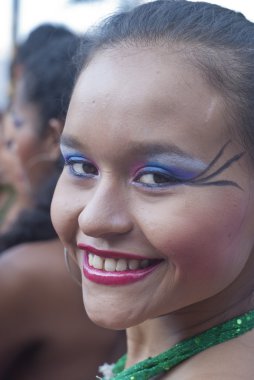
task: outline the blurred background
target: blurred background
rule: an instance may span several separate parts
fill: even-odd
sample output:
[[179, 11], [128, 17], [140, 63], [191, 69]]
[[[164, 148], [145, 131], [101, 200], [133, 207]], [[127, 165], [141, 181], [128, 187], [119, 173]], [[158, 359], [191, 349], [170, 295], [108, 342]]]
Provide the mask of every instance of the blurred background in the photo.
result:
[[[68, 26], [71, 30], [82, 33], [106, 16], [112, 13], [118, 9], [127, 9], [147, 1], [139, 0], [39, 0], [35, 1], [27, 0], [0, 0], [0, 33], [1, 37], [0, 48], [0, 112], [3, 110], [8, 102], [8, 96], [10, 91], [9, 76], [9, 64], [14, 54], [17, 45], [26, 39], [30, 31], [43, 22], [48, 22], [59, 23]], [[254, 6], [252, 1], [248, 0], [211, 0], [210, 2], [218, 4], [244, 13], [247, 18], [254, 22]]]

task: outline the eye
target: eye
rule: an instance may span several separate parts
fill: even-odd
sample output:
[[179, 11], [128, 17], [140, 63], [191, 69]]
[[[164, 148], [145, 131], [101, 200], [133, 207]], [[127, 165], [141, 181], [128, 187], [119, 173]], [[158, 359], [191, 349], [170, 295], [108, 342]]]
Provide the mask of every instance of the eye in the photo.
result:
[[174, 176], [166, 170], [160, 169], [150, 168], [152, 169], [147, 169], [141, 173], [138, 174], [135, 179], [135, 183], [142, 184], [148, 187], [164, 187], [172, 185], [181, 183], [182, 181]]
[[14, 125], [17, 129], [21, 128], [24, 124], [24, 120], [16, 115], [14, 114], [12, 114], [12, 120]]
[[9, 150], [13, 150], [14, 146], [14, 140], [12, 139], [8, 139], [4, 141], [4, 143], [5, 147]]
[[65, 159], [65, 165], [69, 167], [72, 174], [76, 175], [75, 176], [87, 178], [91, 178], [98, 175], [98, 170], [95, 165], [87, 160], [80, 158], [74, 157], [69, 158]]

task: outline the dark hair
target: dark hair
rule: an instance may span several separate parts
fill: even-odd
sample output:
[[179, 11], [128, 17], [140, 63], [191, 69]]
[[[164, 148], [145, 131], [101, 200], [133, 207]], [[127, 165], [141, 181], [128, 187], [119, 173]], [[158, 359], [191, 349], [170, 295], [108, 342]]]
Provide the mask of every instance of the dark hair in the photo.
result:
[[47, 23], [40, 25], [33, 30], [31, 32], [27, 38], [18, 48], [15, 56], [14, 63], [24, 65], [31, 57], [34, 53], [37, 54], [39, 49], [46, 46], [54, 40], [58, 40], [59, 38], [66, 37], [73, 37], [73, 33], [68, 29], [64, 26]]
[[[208, 82], [212, 86], [223, 96], [226, 108], [226, 114], [228, 122], [239, 135], [242, 143], [254, 160], [254, 131], [253, 126], [254, 118], [254, 25], [241, 14], [217, 5], [201, 2], [193, 2], [185, 0], [161, 0], [138, 6], [131, 11], [113, 15], [93, 31], [93, 40], [91, 44], [90, 58], [86, 61], [86, 65], [98, 51], [123, 45], [148, 46], [163, 44], [167, 49], [176, 48], [183, 57], [197, 67]], [[85, 67], [82, 63], [82, 49], [79, 54], [80, 70]]]
[[[48, 122], [52, 117], [64, 121], [73, 87], [75, 78], [76, 71], [73, 58], [80, 44], [80, 38], [65, 28], [47, 25], [41, 30], [34, 31], [32, 42], [42, 42], [43, 46], [37, 44], [37, 51], [31, 53], [29, 57], [24, 60], [24, 70], [22, 78], [23, 86], [23, 91], [22, 95], [25, 102], [34, 104], [38, 108], [39, 120], [38, 132], [42, 135], [47, 130]], [[31, 42], [28, 46], [24, 46], [20, 53], [21, 57], [28, 50], [34, 48]]]
[[50, 216], [50, 206], [54, 191], [59, 175], [59, 173], [54, 173], [41, 189], [37, 197], [35, 205], [29, 209], [22, 210], [7, 232], [6, 232], [0, 236], [0, 253], [14, 246], [27, 242], [44, 241], [58, 237], [52, 224]]

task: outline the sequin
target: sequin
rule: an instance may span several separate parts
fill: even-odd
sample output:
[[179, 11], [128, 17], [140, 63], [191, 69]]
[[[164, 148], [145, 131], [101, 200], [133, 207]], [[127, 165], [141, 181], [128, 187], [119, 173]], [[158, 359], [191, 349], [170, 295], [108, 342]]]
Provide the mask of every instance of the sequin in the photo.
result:
[[125, 364], [127, 358], [125, 354], [115, 365], [113, 369], [114, 376], [110, 380], [147, 380], [169, 371], [183, 361], [199, 353], [208, 348], [237, 337], [253, 329], [254, 327], [254, 310], [213, 327], [198, 335], [185, 340], [177, 344], [168, 350], [154, 357], [145, 360], [125, 369]]

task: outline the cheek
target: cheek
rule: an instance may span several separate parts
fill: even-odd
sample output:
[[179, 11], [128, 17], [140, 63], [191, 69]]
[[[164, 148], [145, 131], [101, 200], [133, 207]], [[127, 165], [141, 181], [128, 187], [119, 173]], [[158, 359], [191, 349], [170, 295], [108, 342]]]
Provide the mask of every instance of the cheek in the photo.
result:
[[[145, 233], [151, 244], [157, 251], [172, 262], [179, 273], [184, 272], [189, 276], [190, 268], [200, 276], [200, 273], [213, 275], [217, 272], [218, 268], [224, 267], [233, 262], [232, 271], [242, 267], [250, 250], [250, 239], [245, 235], [248, 203], [245, 199], [241, 199], [241, 195], [231, 192], [225, 191], [224, 195], [215, 189], [212, 194], [208, 189], [206, 194], [199, 196], [181, 197], [174, 197], [170, 200], [163, 202], [153, 210], [151, 210], [152, 205], [145, 209], [147, 213], [144, 217], [145, 223], [144, 227]], [[242, 254], [243, 249], [247, 255]], [[150, 215], [154, 216], [152, 221]], [[208, 197], [204, 195], [211, 195]]]
[[59, 237], [65, 245], [72, 245], [76, 246], [76, 235], [78, 227], [77, 222], [78, 218], [79, 210], [77, 203], [77, 198], [75, 195], [71, 197], [70, 196], [73, 192], [65, 182], [61, 176], [58, 182], [56, 187], [51, 205], [51, 216], [54, 227]]
[[34, 141], [30, 138], [26, 139], [25, 140], [24, 137], [17, 139], [17, 151], [16, 149], [17, 155], [21, 163], [26, 167], [29, 162], [29, 161], [35, 154], [34, 145]]
[[27, 128], [29, 127], [24, 127], [24, 128], [17, 132], [16, 138], [17, 154], [19, 158], [23, 165], [28, 165], [31, 159], [39, 154], [41, 149], [40, 148], [42, 144], [42, 139], [40, 138], [36, 135], [34, 133], [31, 129], [33, 127]]

